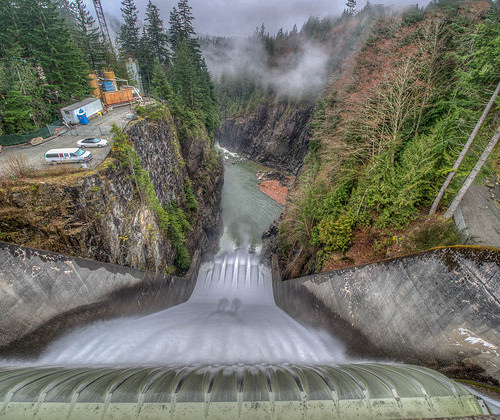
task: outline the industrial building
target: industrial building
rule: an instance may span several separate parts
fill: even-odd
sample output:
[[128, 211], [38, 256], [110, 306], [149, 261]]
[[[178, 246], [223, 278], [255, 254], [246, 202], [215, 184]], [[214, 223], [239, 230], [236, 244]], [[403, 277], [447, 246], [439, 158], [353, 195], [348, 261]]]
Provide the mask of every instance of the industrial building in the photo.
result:
[[98, 113], [103, 111], [103, 105], [100, 98], [87, 98], [83, 100], [74, 104], [68, 106], [61, 109], [62, 119], [68, 124], [77, 124], [81, 122], [78, 116], [80, 109], [83, 110], [88, 119], [90, 118]]

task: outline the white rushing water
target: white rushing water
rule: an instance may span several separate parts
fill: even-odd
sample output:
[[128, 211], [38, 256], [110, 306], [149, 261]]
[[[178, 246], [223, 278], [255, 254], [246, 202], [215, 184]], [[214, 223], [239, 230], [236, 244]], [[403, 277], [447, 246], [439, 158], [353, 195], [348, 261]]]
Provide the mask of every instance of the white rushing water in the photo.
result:
[[[50, 345], [38, 360], [29, 361], [29, 365], [88, 366], [131, 366], [148, 365], [175, 366], [205, 364], [266, 364], [295, 363], [308, 364], [345, 362], [344, 346], [328, 334], [306, 328], [287, 315], [275, 305], [272, 288], [270, 271], [259, 263], [259, 255], [249, 252], [249, 248], [256, 249], [255, 237], [259, 238], [262, 231], [279, 213], [280, 207], [256, 188], [254, 172], [241, 164], [226, 166], [226, 177], [231, 175], [231, 181], [225, 183], [223, 192], [225, 233], [222, 244], [225, 248], [213, 261], [203, 264], [192, 296], [186, 303], [148, 316], [118, 319], [98, 322], [72, 331]], [[246, 206], [246, 214], [241, 233], [237, 228], [238, 210], [230, 206], [241, 206], [242, 202]], [[248, 237], [251, 230], [257, 231], [247, 245], [242, 245], [242, 238]]]
[[152, 365], [232, 364], [323, 363], [336, 363], [344, 361], [342, 346], [327, 334], [305, 328], [279, 309], [274, 303], [269, 272], [258, 264], [258, 256], [241, 251], [222, 255], [202, 267], [193, 295], [187, 303], [141, 318], [130, 318], [98, 323], [76, 331], [52, 344], [35, 364], [80, 366], [99, 365], [117, 365], [121, 366]]

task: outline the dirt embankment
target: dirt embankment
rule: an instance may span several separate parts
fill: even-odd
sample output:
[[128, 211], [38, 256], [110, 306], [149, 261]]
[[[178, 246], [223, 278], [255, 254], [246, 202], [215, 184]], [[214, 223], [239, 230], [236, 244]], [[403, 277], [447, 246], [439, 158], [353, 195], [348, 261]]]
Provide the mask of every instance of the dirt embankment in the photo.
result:
[[294, 182], [294, 177], [288, 176], [276, 171], [257, 171], [258, 182], [257, 187], [258, 185], [258, 189], [267, 195], [277, 202], [282, 205], [286, 205], [286, 198], [288, 194], [289, 188]]

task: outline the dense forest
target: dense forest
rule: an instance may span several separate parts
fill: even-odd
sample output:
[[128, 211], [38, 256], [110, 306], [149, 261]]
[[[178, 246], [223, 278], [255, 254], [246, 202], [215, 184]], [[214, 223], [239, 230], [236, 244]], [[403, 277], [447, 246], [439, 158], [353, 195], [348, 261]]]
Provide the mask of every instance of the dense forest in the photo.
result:
[[[312, 127], [310, 152], [280, 223], [280, 252], [289, 276], [320, 271], [416, 251], [434, 246], [461, 243], [452, 225], [427, 216], [430, 206], [500, 79], [500, 26], [498, 5], [487, 1], [442, 1], [434, 1], [426, 8], [412, 7], [399, 16], [381, 16], [374, 21], [369, 36], [344, 63], [341, 74], [331, 82], [318, 101]], [[498, 125], [498, 100], [442, 202], [446, 206], [476, 161]], [[498, 147], [490, 160], [490, 165], [498, 165]]]
[[0, 134], [22, 133], [32, 131], [58, 118], [58, 110], [65, 104], [89, 96], [88, 75], [91, 70], [107, 67], [112, 68], [119, 77], [128, 78], [124, 63], [130, 58], [138, 61], [145, 92], [171, 104], [176, 114], [188, 128], [202, 122], [211, 134], [216, 129], [218, 122], [214, 89], [193, 26], [193, 16], [187, 0], [180, 0], [170, 15], [169, 29], [165, 28], [157, 7], [150, 1], [147, 6], [144, 28], [138, 26], [138, 12], [133, 0], [122, 0], [123, 23], [117, 38], [118, 49], [117, 53], [110, 42], [104, 39], [94, 19], [87, 9], [84, 0], [69, 1], [65, 0], [5, 0], [0, 3], [0, 112]]

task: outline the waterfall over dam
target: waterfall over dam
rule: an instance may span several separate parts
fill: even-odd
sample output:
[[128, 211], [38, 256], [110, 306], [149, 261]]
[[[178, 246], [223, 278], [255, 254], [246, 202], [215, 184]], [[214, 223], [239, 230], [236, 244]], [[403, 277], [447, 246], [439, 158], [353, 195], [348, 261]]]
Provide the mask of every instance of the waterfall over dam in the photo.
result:
[[[345, 330], [357, 320], [348, 312], [358, 300], [352, 300], [346, 316], [341, 303], [327, 307], [326, 293], [342, 297], [342, 291], [334, 287], [334, 277], [296, 280], [273, 285], [270, 271], [259, 263], [257, 232], [278, 214], [267, 207], [264, 214], [258, 212], [268, 199], [255, 188], [254, 174], [239, 164], [226, 167], [230, 181], [226, 185], [223, 197], [226, 231], [222, 240], [222, 252], [183, 279], [166, 276], [148, 277], [142, 272], [0, 243], [0, 252], [8, 261], [0, 259], [0, 302], [9, 303], [8, 319], [0, 322], [0, 338], [12, 323], [30, 325], [36, 312], [48, 317], [43, 301], [86, 319], [103, 307], [120, 317], [73, 327], [45, 347], [41, 353], [26, 357], [0, 357], [0, 419], [150, 419], [154, 418], [263, 419], [428, 418], [487, 414], [489, 409], [461, 385], [439, 373], [421, 366], [364, 361], [365, 345], [376, 345], [366, 332], [354, 327], [351, 335], [369, 338], [351, 342], [344, 337], [340, 340], [327, 331], [328, 325], [337, 325], [340, 319]], [[250, 207], [244, 230], [239, 230], [232, 202]], [[328, 317], [312, 327], [308, 324], [317, 318], [290, 317], [294, 311], [314, 314], [322, 310]], [[497, 276], [491, 255], [479, 269], [491, 280]], [[364, 287], [349, 274], [349, 292], [355, 296]], [[488, 311], [496, 310], [494, 304], [486, 298], [473, 302]], [[77, 293], [93, 298], [79, 308], [73, 296]], [[477, 295], [483, 297], [491, 291], [488, 284], [476, 288]], [[232, 175], [243, 172], [248, 178], [239, 184]], [[387, 276], [383, 284], [398, 284], [399, 278]], [[371, 325], [383, 338], [385, 325]], [[378, 308], [366, 295], [364, 306]], [[401, 308], [394, 304], [391, 308], [397, 317]], [[144, 305], [154, 307], [154, 312], [143, 312]], [[256, 194], [241, 198], [230, 194]], [[112, 312], [115, 303], [120, 309]], [[40, 331], [31, 325], [30, 331]]]

